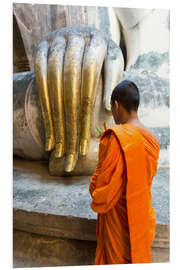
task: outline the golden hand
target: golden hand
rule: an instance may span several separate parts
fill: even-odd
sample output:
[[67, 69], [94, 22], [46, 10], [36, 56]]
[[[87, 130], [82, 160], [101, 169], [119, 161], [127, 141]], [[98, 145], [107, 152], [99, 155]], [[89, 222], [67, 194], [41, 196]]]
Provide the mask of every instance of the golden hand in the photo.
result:
[[35, 68], [36, 80], [41, 107], [45, 129], [46, 142], [45, 147], [46, 151], [50, 151], [54, 149], [54, 154], [56, 158], [60, 158], [65, 154], [65, 172], [71, 172], [74, 168], [78, 158], [78, 154], [87, 155], [89, 147], [90, 137], [90, 131], [92, 119], [92, 114], [94, 106], [99, 79], [104, 69], [104, 105], [106, 110], [110, 111], [110, 99], [111, 93], [115, 85], [121, 80], [124, 63], [122, 53], [119, 47], [103, 33], [92, 27], [82, 27], [69, 27], [57, 30], [47, 35], [42, 39], [37, 47], [35, 57]]

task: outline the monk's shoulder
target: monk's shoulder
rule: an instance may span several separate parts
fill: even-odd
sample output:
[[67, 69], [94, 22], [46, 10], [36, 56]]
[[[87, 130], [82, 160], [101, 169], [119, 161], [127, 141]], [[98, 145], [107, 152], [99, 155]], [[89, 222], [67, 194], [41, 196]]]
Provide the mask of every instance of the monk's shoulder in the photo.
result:
[[144, 125], [140, 126], [140, 127], [142, 130], [143, 131], [147, 133], [147, 135], [151, 136], [152, 137], [157, 140], [157, 136], [155, 134], [152, 130], [152, 129], [149, 128]]
[[140, 126], [139, 125], [139, 130], [142, 135], [146, 138], [151, 139], [154, 143], [159, 144], [158, 139], [156, 135], [152, 130], [152, 129], [149, 128], [144, 125]]
[[112, 129], [107, 129], [102, 135], [100, 141], [100, 148], [101, 152], [106, 151], [110, 152], [113, 151], [114, 148], [118, 148], [117, 147], [119, 143], [119, 142], [116, 135]]
[[113, 129], [109, 128], [110, 129], [105, 130], [102, 135], [100, 140], [100, 144], [105, 144], [109, 143], [108, 144], [110, 143], [117, 142], [117, 138], [115, 133]]

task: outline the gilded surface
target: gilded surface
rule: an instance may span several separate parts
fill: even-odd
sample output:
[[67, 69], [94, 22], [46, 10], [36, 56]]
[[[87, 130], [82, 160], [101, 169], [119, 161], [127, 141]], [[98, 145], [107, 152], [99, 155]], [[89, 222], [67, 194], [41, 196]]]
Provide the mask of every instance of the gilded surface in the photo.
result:
[[[103, 73], [105, 74], [104, 82], [104, 106], [105, 110], [110, 111], [110, 98], [111, 92], [116, 84], [121, 80], [124, 64], [122, 53], [120, 48], [102, 32], [92, 27], [79, 26], [75, 27], [68, 27], [49, 33], [41, 40], [36, 49], [35, 60], [35, 67], [36, 81], [45, 129], [45, 138], [46, 136], [45, 150], [49, 151], [53, 150], [53, 158], [60, 158], [65, 154], [64, 167], [65, 172], [71, 172], [75, 168], [79, 154], [84, 157], [88, 154], [91, 135], [91, 131], [93, 112], [100, 78]], [[112, 77], [112, 70], [114, 75]]]

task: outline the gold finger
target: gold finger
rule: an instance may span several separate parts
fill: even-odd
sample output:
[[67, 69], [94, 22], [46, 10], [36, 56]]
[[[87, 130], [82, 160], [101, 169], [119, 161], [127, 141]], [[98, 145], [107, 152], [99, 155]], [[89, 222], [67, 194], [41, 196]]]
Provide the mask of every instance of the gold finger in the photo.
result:
[[78, 140], [79, 136], [80, 124], [80, 96], [81, 74], [81, 70], [82, 60], [84, 49], [84, 40], [82, 36], [73, 35], [69, 37], [69, 38], [65, 55], [64, 68], [64, 100], [65, 116], [66, 138], [66, 147], [65, 168], [65, 172], [69, 172], [73, 170], [76, 164], [78, 157], [78, 146], [79, 142]]
[[36, 81], [38, 92], [40, 103], [43, 119], [45, 130], [45, 150], [48, 151], [52, 150], [54, 146], [53, 124], [52, 121], [50, 104], [49, 97], [47, 79], [47, 60], [49, 45], [47, 41], [44, 41], [40, 42], [36, 50], [35, 59], [35, 69]]
[[103, 63], [105, 56], [107, 48], [106, 41], [100, 36], [97, 35], [92, 37], [92, 39], [88, 41], [85, 50], [83, 62], [82, 76], [81, 91], [81, 101], [82, 105], [81, 112], [81, 125], [80, 148], [80, 155], [87, 155], [89, 147], [91, 122], [92, 118], [92, 113], [95, 101], [97, 87], [102, 68]]
[[54, 129], [55, 145], [55, 157], [58, 158], [62, 157], [65, 151], [65, 129], [64, 119], [63, 96], [63, 68], [64, 56], [66, 44], [64, 37], [60, 36], [58, 36], [53, 40], [48, 59], [48, 85], [50, 100], [53, 122]]

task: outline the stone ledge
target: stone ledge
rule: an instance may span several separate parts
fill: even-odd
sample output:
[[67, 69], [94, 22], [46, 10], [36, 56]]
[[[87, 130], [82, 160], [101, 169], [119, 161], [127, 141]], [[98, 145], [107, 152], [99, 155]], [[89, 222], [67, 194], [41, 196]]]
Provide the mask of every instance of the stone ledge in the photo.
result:
[[[89, 241], [96, 241], [96, 219], [79, 218], [71, 216], [64, 216], [49, 214], [33, 212], [18, 209], [14, 209], [13, 216], [14, 223], [13, 224], [13, 228], [17, 230], [41, 235], [57, 237], [80, 240]], [[163, 224], [156, 224], [156, 232], [154, 241], [152, 247], [165, 248], [169, 248], [169, 225]]]
[[[91, 198], [89, 192], [89, 184], [90, 176], [70, 177], [53, 177], [48, 174], [48, 166], [44, 163], [24, 161], [25, 160], [15, 160], [14, 163], [13, 188], [13, 208], [33, 212], [64, 216], [70, 216], [92, 220], [96, 220], [97, 214], [90, 208]], [[157, 223], [162, 224], [169, 224], [169, 168], [165, 169], [159, 169], [152, 185], [152, 198], [153, 206], [156, 212], [157, 218]]]
[[[90, 206], [91, 200], [88, 189], [90, 177], [85, 176], [77, 177], [53, 177], [48, 174], [47, 164], [43, 164], [21, 160], [14, 161], [13, 201], [14, 213], [13, 211], [14, 229], [21, 231], [42, 235], [88, 241], [96, 241], [96, 222], [97, 214], [93, 212]], [[168, 171], [164, 170], [159, 170], [159, 173], [156, 178], [152, 187], [152, 197], [154, 201], [155, 210], [157, 215], [157, 221], [156, 236], [153, 245], [157, 247], [169, 248], [169, 232], [168, 211]]]
[[71, 266], [88, 265], [92, 265], [94, 260], [96, 248], [96, 241], [84, 241], [69, 239], [64, 239], [60, 238], [41, 235], [14, 230], [13, 235], [13, 268], [34, 267], [41, 267], [64, 266]]
[[[92, 265], [94, 261], [96, 248], [96, 241], [83, 241], [71, 239], [63, 239], [59, 237], [55, 237], [35, 234], [16, 230], [14, 230], [13, 237], [13, 267], [41, 267], [64, 266], [71, 266], [88, 265]], [[157, 263], [162, 263], [169, 262], [169, 248], [152, 247], [151, 252], [152, 262]]]
[[[13, 236], [13, 267], [35, 267], [60, 266], [65, 265], [69, 266], [76, 265], [92, 265], [94, 259], [96, 247], [96, 221], [97, 215], [90, 207], [91, 200], [88, 189], [90, 177], [53, 177], [48, 174], [47, 164], [43, 163], [20, 160], [14, 161], [13, 194], [13, 227], [14, 231]], [[155, 238], [152, 247], [152, 262], [169, 262], [169, 238], [168, 209], [168, 193], [166, 189], [168, 186], [168, 170], [161, 170], [153, 185], [154, 203], [157, 214], [157, 223], [162, 220], [166, 224], [157, 224]]]
[[63, 216], [43, 213], [35, 212], [31, 212], [23, 210], [18, 209], [14, 209], [13, 214], [13, 225], [14, 229], [27, 232], [50, 236], [66, 238], [71, 239], [83, 240], [94, 241], [96, 240], [96, 219], [88, 219], [79, 217], [67, 216]]

